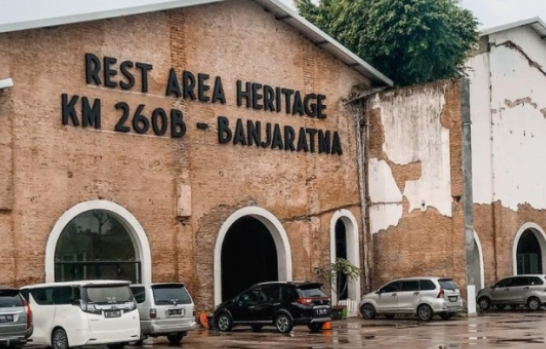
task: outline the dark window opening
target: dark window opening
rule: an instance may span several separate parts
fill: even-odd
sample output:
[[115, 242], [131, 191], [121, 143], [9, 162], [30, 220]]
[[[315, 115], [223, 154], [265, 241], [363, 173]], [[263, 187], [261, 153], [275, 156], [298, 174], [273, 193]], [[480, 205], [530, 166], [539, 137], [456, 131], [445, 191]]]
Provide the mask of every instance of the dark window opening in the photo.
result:
[[[345, 224], [342, 219], [338, 219], [336, 223], [335, 230], [336, 259], [347, 259], [348, 254], [347, 251], [347, 239], [346, 228]], [[337, 295], [339, 300], [344, 300], [348, 299], [348, 290], [347, 277], [345, 274], [341, 274], [336, 278], [336, 282], [340, 283], [337, 288], [341, 294]]]
[[265, 225], [255, 218], [251, 217], [243, 217], [235, 222], [230, 228], [227, 233], [223, 243], [221, 256], [222, 266], [222, 300], [228, 300], [257, 283], [269, 281], [278, 281], [278, 261], [276, 245], [271, 234]]
[[102, 210], [92, 210], [79, 215], [69, 222], [62, 232], [56, 247], [55, 256], [55, 282], [97, 279], [110, 279], [125, 280], [135, 283], [140, 282], [141, 265], [137, 258], [133, 242], [125, 226], [112, 213]]
[[517, 274], [539, 274], [543, 273], [542, 262], [542, 251], [538, 240], [535, 234], [532, 230], [528, 229], [521, 236], [518, 242], [517, 251]]

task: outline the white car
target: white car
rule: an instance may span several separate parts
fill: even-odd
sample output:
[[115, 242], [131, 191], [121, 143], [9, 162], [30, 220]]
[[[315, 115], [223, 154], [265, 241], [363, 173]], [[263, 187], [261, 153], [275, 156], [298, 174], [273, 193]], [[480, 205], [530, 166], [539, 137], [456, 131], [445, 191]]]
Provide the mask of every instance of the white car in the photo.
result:
[[122, 349], [127, 343], [137, 341], [140, 336], [140, 321], [136, 303], [128, 282], [111, 280], [89, 280], [85, 281], [52, 283], [27, 286], [21, 288], [21, 293], [28, 301], [33, 312], [34, 328], [32, 338], [33, 344], [53, 347], [53, 349], [65, 349], [87, 345], [107, 345], [109, 349]]
[[376, 291], [364, 296], [360, 304], [360, 309], [362, 317], [366, 319], [373, 319], [378, 313], [388, 318], [393, 318], [397, 314], [417, 314], [420, 320], [426, 321], [430, 321], [435, 314], [439, 314], [442, 319], [447, 320], [457, 313], [463, 311], [463, 299], [461, 298], [459, 289], [456, 284], [451, 278], [430, 277], [414, 277], [394, 280], [383, 286]]
[[131, 285], [131, 289], [135, 297], [139, 311], [141, 324], [142, 340], [148, 337], [155, 337], [166, 336], [171, 345], [178, 345], [189, 332], [197, 327], [194, 314], [194, 303], [183, 283], [174, 283], [157, 283], [145, 285], [141, 284], [135, 284]]

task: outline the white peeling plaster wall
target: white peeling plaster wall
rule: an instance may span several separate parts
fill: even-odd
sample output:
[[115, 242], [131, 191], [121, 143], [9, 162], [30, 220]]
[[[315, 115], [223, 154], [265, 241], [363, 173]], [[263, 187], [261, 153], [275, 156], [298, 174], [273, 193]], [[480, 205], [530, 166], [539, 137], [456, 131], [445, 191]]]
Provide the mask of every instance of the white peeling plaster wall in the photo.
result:
[[490, 60], [492, 95], [491, 99], [493, 170], [493, 201], [500, 200], [502, 205], [516, 211], [519, 205], [527, 203], [536, 209], [546, 209], [546, 166], [544, 159], [546, 152], [546, 75], [531, 64], [525, 55], [542, 65], [546, 64], [546, 45], [533, 31], [520, 29], [489, 38], [491, 42], [499, 44], [510, 40], [523, 49], [524, 53], [512, 48], [495, 45], [491, 47]]
[[417, 162], [421, 163], [421, 177], [417, 180], [407, 181], [402, 194], [395, 182], [391, 169], [386, 161], [370, 158], [369, 167], [369, 187], [371, 203], [370, 213], [371, 229], [372, 234], [397, 224], [402, 217], [402, 202], [404, 197], [409, 201], [409, 209], [408, 213], [416, 209], [434, 207], [443, 215], [451, 217], [451, 194], [449, 130], [442, 126], [440, 120], [442, 110], [445, 103], [444, 91], [436, 88], [425, 88], [410, 94], [402, 95], [382, 100], [380, 96], [376, 97], [373, 107], [380, 109], [385, 141], [383, 145], [383, 151], [389, 160], [398, 165], [407, 165]]
[[471, 118], [472, 123], [471, 130], [472, 159], [473, 199], [475, 203], [486, 204], [490, 204], [493, 200], [492, 165], [491, 146], [492, 148], [491, 135], [491, 120], [489, 66], [489, 53], [483, 53], [470, 59], [467, 65], [469, 68], [467, 72], [470, 80], [470, 96]]

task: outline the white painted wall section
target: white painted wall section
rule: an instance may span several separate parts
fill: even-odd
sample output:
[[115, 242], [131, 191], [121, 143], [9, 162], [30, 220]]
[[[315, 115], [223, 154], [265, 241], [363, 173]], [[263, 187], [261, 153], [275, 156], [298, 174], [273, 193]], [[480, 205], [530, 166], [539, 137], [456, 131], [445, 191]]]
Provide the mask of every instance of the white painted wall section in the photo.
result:
[[417, 209], [428, 208], [433, 207], [446, 216], [451, 217], [452, 213], [449, 130], [441, 125], [441, 115], [445, 102], [443, 89], [430, 87], [405, 94], [397, 95], [392, 94], [380, 95], [372, 101], [372, 107], [380, 109], [385, 141], [382, 147], [389, 161], [399, 165], [408, 165], [418, 162], [421, 168], [421, 178], [405, 182], [403, 194], [397, 186], [391, 169], [387, 161], [371, 158], [368, 167], [370, 202], [370, 226], [372, 234], [397, 225], [403, 214], [402, 202], [404, 197], [409, 201], [409, 213]]
[[492, 181], [493, 175], [491, 130], [491, 110], [489, 67], [489, 56], [487, 52], [474, 57], [467, 63], [470, 82], [470, 100], [472, 128], [471, 126], [472, 163], [473, 197], [474, 203], [483, 204], [489, 204], [493, 201], [493, 185]]

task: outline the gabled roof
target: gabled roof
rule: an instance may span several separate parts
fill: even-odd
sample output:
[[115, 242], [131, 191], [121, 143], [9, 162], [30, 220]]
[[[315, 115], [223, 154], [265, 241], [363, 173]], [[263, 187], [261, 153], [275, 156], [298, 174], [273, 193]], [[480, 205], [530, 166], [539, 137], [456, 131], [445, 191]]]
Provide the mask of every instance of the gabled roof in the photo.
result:
[[[81, 0], [48, 0], [47, 6], [51, 13], [44, 12], [31, 19], [24, 19], [19, 21], [9, 22], [5, 20], [0, 20], [0, 33], [17, 31], [76, 23], [111, 18], [127, 16], [139, 14], [220, 2], [230, 0], [177, 0], [135, 1], [132, 5], [115, 8], [92, 10], [72, 11], [57, 15], [50, 13], [58, 14], [61, 9], [69, 4], [73, 7], [80, 7], [85, 3], [90, 4], [94, 3]], [[343, 63], [356, 70], [373, 81], [382, 85], [392, 86], [394, 82], [367, 63], [321, 30], [300, 16], [289, 7], [279, 0], [252, 0], [259, 4], [274, 15], [277, 19], [291, 26], [314, 43], [331, 54]], [[9, 7], [4, 0], [2, 4], [2, 18], [19, 18], [21, 14]], [[33, 4], [25, 2], [24, 6], [27, 8]], [[17, 9], [21, 12], [21, 6]], [[110, 3], [115, 4], [115, 0]]]
[[484, 30], [480, 34], [480, 36], [484, 36], [493, 34], [522, 27], [528, 27], [535, 31], [541, 38], [546, 39], [546, 25], [541, 18], [537, 17], [531, 18], [498, 26]]

